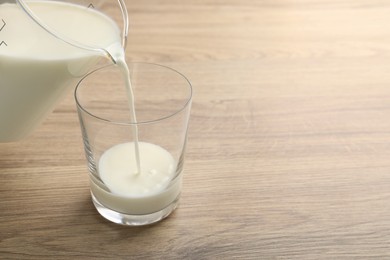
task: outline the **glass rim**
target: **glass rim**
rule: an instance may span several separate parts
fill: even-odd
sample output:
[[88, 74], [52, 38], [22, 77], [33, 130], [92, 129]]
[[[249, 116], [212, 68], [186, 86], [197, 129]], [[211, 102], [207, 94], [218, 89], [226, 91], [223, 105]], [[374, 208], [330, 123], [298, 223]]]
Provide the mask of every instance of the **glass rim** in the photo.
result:
[[157, 118], [157, 119], [141, 121], [133, 122], [129, 122], [117, 121], [104, 118], [93, 114], [86, 109], [81, 103], [77, 95], [78, 89], [82, 87], [82, 84], [84, 80], [96, 72], [106, 69], [115, 65], [111, 64], [94, 70], [90, 72], [81, 78], [77, 84], [74, 91], [74, 96], [77, 107], [79, 109], [90, 116], [98, 120], [113, 124], [125, 126], [130, 126], [148, 124], [159, 122], [171, 118], [185, 110], [192, 102], [193, 92], [193, 88], [191, 83], [184, 74], [168, 66], [154, 63], [144, 62], [129, 62], [128, 65], [140, 64], [156, 66], [162, 68], [167, 69], [177, 74], [182, 77], [187, 84], [185, 85], [188, 87], [189, 91], [188, 97], [185, 100], [184, 104], [174, 112], [162, 117]]

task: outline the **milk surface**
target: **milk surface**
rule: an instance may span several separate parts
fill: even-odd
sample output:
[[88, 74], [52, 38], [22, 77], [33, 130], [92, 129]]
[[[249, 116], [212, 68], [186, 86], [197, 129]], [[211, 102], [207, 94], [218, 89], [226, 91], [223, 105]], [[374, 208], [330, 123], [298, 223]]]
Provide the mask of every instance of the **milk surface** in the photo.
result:
[[[99, 61], [106, 58], [102, 52], [93, 51], [77, 48], [62, 41], [51, 35], [34, 22], [16, 4], [4, 3], [0, 5], [0, 17], [7, 23], [0, 32], [0, 42], [4, 40], [5, 44], [0, 45], [0, 142], [17, 141], [32, 131], [43, 119], [46, 114], [52, 110], [54, 106], [68, 89], [73, 88], [79, 79], [96, 66]], [[76, 41], [88, 45], [113, 51], [118, 56], [124, 56], [121, 46], [121, 37], [120, 30], [110, 18], [95, 10], [72, 4], [53, 1], [33, 1], [28, 4], [35, 13], [59, 32]]]
[[169, 152], [159, 146], [150, 143], [138, 142], [140, 156], [142, 159], [142, 168], [141, 172], [137, 169], [135, 143], [131, 142], [119, 144], [105, 151], [99, 162], [99, 176], [112, 193], [126, 197], [143, 197], [158, 193], [167, 187], [170, 180], [174, 177], [176, 168], [175, 161]]

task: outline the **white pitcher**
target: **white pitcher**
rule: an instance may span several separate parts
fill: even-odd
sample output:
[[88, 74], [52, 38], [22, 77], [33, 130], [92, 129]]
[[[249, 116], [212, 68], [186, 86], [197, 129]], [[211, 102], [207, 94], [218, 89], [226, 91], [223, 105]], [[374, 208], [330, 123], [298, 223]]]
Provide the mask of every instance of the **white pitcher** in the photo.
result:
[[[128, 33], [128, 18], [125, 3], [121, 0], [94, 1], [28, 0], [0, 0], [0, 142], [9, 142], [19, 140], [33, 131], [36, 127], [54, 107], [68, 89], [72, 89], [76, 82], [89, 72], [108, 63], [116, 62], [116, 57], [123, 56]], [[121, 18], [121, 22], [116, 22], [109, 17]]]

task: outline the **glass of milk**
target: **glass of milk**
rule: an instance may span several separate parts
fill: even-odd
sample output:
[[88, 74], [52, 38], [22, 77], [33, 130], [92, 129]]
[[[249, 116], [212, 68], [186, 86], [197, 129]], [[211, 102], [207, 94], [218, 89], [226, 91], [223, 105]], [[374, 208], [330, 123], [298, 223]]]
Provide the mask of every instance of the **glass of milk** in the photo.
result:
[[180, 73], [170, 68], [160, 65], [145, 63], [128, 63], [128, 74], [120, 65], [111, 65], [93, 72], [82, 79], [76, 89], [75, 94], [84, 146], [89, 169], [90, 187], [93, 202], [98, 212], [105, 218], [113, 222], [125, 225], [145, 225], [159, 221], [168, 216], [177, 206], [180, 198], [188, 125], [192, 96], [192, 88], [190, 82]]

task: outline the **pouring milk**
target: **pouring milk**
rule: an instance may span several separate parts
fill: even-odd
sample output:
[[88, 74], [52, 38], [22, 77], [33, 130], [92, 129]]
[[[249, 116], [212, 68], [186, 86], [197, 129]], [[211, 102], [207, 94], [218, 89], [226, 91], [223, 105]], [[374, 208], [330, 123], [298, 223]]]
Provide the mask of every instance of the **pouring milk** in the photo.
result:
[[[2, 3], [0, 7], [0, 20], [7, 24], [0, 31], [0, 51], [0, 142], [5, 142], [19, 140], [32, 131], [43, 119], [69, 87], [94, 68], [99, 61], [108, 57], [103, 53], [76, 47], [50, 34], [32, 20], [14, 3]], [[170, 180], [176, 175], [176, 162], [168, 151], [159, 146], [138, 141], [138, 128], [133, 126], [134, 143], [119, 144], [106, 151], [99, 164], [101, 181], [91, 175], [91, 189], [94, 196], [108, 207], [127, 214], [149, 214], [162, 209], [175, 200], [180, 192], [180, 181], [168, 188]], [[119, 67], [123, 73], [126, 84], [132, 123], [136, 120], [131, 83], [122, 45], [121, 33], [114, 21], [99, 12], [84, 6], [54, 1], [33, 1], [28, 4], [44, 20], [70, 38], [87, 45], [105, 50]], [[125, 165], [130, 159], [136, 162], [133, 166]], [[110, 163], [117, 160], [118, 164]], [[126, 184], [126, 180], [132, 181]]]

